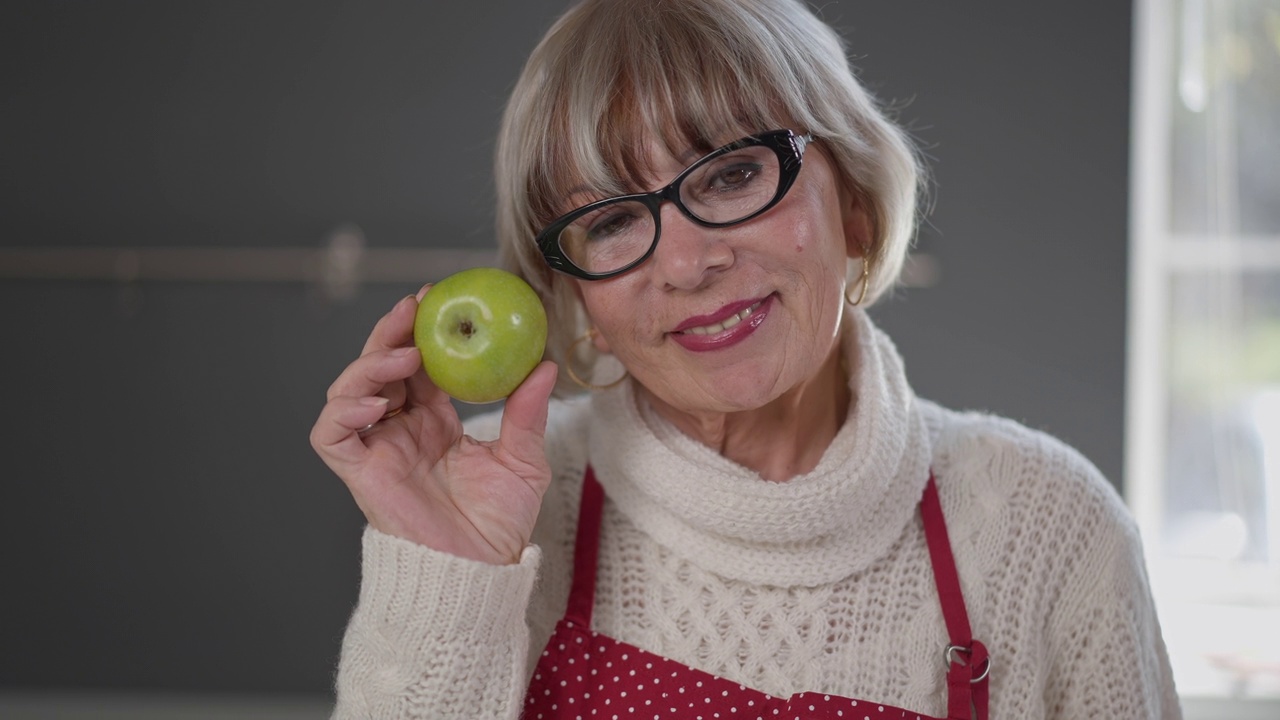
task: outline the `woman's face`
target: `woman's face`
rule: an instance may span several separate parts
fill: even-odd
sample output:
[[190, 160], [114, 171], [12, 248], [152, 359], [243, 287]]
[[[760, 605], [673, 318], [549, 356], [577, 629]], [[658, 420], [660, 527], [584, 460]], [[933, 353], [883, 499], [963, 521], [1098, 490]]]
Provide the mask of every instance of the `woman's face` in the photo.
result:
[[[836, 343], [844, 304], [846, 257], [860, 256], [870, 239], [868, 219], [851, 195], [842, 189], [820, 139], [806, 151], [801, 172], [783, 200], [765, 214], [741, 224], [720, 229], [697, 226], [667, 202], [662, 209], [662, 235], [650, 259], [628, 273], [602, 281], [576, 281], [587, 313], [598, 334], [597, 349], [613, 354], [645, 389], [670, 408], [684, 413], [735, 412], [761, 408], [811, 379], [830, 357]], [[656, 189], [669, 182], [695, 157], [673, 158], [657, 141], [651, 142], [655, 171], [645, 186]]]

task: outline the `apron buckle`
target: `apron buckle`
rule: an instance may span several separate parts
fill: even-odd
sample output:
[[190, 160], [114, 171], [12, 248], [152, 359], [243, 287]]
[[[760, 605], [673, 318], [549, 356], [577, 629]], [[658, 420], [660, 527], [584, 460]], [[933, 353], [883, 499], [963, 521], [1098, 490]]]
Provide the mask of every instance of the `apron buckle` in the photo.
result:
[[[954, 664], [967, 664], [967, 657], [972, 655], [973, 648], [959, 645], [948, 645], [944, 652], [944, 663], [948, 669]], [[971, 683], [977, 683], [986, 679], [991, 669], [991, 659], [989, 654], [984, 660], [980, 673], [968, 681]]]

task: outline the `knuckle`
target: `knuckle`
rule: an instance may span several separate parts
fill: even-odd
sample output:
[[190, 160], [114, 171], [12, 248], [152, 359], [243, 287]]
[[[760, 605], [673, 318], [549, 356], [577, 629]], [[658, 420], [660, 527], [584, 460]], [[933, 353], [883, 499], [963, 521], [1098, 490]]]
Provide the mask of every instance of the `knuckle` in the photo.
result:
[[320, 439], [320, 424], [318, 421], [311, 429], [308, 438], [308, 440], [311, 446], [317, 453], [321, 453], [323, 449], [323, 446]]

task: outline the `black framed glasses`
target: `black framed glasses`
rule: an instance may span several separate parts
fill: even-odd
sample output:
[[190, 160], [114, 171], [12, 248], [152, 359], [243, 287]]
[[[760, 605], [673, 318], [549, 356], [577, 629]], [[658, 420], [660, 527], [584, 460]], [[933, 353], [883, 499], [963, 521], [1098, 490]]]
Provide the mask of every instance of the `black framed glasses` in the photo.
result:
[[598, 280], [622, 274], [650, 258], [661, 235], [660, 209], [663, 202], [671, 202], [690, 220], [703, 227], [718, 228], [745, 222], [767, 211], [785, 196], [801, 169], [804, 150], [813, 140], [812, 134], [800, 135], [784, 128], [746, 137], [714, 150], [685, 169], [669, 185], [652, 192], [625, 195], [598, 200], [561, 216], [538, 234], [536, 241], [549, 267], [583, 279]]

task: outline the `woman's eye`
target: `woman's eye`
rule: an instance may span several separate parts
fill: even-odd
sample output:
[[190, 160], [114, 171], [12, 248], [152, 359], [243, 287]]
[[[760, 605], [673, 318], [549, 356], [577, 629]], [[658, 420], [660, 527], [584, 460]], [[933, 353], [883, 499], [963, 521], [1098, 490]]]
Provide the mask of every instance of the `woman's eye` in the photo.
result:
[[751, 186], [759, 177], [764, 167], [758, 163], [734, 163], [721, 165], [710, 172], [704, 178], [698, 195], [705, 196], [709, 201], [715, 195], [725, 192], [739, 192]]
[[623, 233], [635, 219], [633, 214], [622, 212], [614, 212], [591, 222], [588, 233], [589, 239], [594, 240], [606, 239]]
[[708, 185], [711, 189], [723, 191], [743, 187], [752, 181], [759, 173], [762, 167], [758, 164], [741, 163], [718, 169], [709, 179]]

